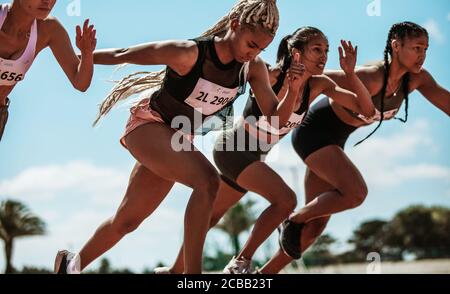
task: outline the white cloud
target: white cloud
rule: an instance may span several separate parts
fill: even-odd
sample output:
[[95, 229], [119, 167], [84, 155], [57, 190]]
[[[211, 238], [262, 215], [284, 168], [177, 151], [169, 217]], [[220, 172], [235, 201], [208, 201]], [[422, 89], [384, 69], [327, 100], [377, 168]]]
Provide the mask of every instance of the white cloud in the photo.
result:
[[438, 23], [433, 19], [430, 19], [423, 25], [428, 31], [430, 35], [430, 37], [434, 39], [439, 43], [444, 43], [445, 39], [445, 37], [440, 28]]
[[414, 166], [405, 166], [394, 171], [397, 177], [405, 180], [414, 179], [435, 179], [450, 180], [450, 169], [442, 166], [426, 164], [419, 164]]
[[429, 134], [429, 124], [424, 120], [419, 120], [408, 128], [401, 132], [388, 137], [376, 137], [354, 149], [349, 149], [349, 155], [369, 183], [379, 188], [390, 187], [414, 180], [439, 180], [450, 181], [450, 168], [436, 164], [432, 164], [424, 162], [414, 163], [409, 162], [418, 160], [418, 155], [426, 149], [428, 153], [433, 152], [437, 152], [437, 148], [433, 143], [432, 139]]
[[93, 196], [93, 201], [99, 204], [111, 201], [111, 195], [117, 195], [123, 193], [129, 176], [129, 171], [123, 171], [111, 168], [98, 167], [86, 162], [80, 162], [76, 161], [63, 165], [57, 165], [34, 167], [28, 169], [22, 172], [14, 178], [1, 181], [0, 186], [1, 195], [10, 198], [14, 198], [19, 200], [34, 201], [44, 200], [48, 201], [56, 198], [66, 192], [72, 192], [86, 193]]
[[[50, 269], [56, 252], [61, 249], [80, 250], [102, 222], [114, 215], [126, 188], [130, 170], [123, 171], [113, 168], [100, 167], [86, 162], [72, 162], [67, 164], [37, 167], [30, 168], [22, 172], [15, 177], [0, 182], [1, 197], [5, 196], [22, 201], [30, 207], [31, 211], [41, 217], [47, 224], [48, 235], [17, 240], [14, 258], [15, 263], [19, 268], [25, 265], [33, 265], [45, 267]], [[158, 208], [141, 226], [138, 230], [123, 240], [109, 252], [105, 255], [115, 267], [127, 267], [139, 272], [145, 267], [151, 267], [159, 261], [171, 262], [175, 257], [182, 238], [184, 211], [172, 208], [166, 203]], [[190, 194], [190, 189], [177, 185], [170, 194]], [[74, 198], [60, 197], [70, 193], [75, 194]], [[3, 264], [3, 255], [0, 255], [0, 271]]]

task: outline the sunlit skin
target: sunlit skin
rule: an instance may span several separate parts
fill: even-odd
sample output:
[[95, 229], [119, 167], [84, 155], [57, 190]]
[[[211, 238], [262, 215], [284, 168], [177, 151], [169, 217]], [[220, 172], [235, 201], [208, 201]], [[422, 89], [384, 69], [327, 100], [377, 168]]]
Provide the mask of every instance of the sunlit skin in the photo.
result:
[[[303, 252], [310, 247], [326, 228], [332, 214], [360, 206], [366, 198], [368, 190], [362, 175], [339, 146], [331, 145], [323, 148], [310, 155], [305, 162], [308, 167], [305, 177], [305, 196], [307, 205], [289, 217], [295, 223], [306, 223], [301, 238], [301, 248]], [[450, 92], [438, 84], [427, 70], [423, 68], [429, 46], [427, 37], [425, 35], [418, 37], [406, 37], [402, 40], [392, 39], [392, 58], [386, 91], [386, 97], [391, 97], [398, 88], [404, 75], [410, 72], [409, 93], [418, 90], [430, 102], [449, 116], [450, 112]], [[384, 69], [374, 66], [365, 66], [357, 69], [356, 73], [372, 96], [377, 95], [382, 89], [384, 81]], [[261, 273], [272, 274], [277, 273], [294, 260], [279, 249], [272, 259], [261, 269]], [[349, 125], [357, 127], [365, 126], [367, 124], [351, 116], [336, 101], [331, 101], [332, 108], [339, 119]], [[351, 86], [348, 79], [342, 71], [328, 71], [324, 73], [345, 88]]]
[[[295, 48], [292, 49], [292, 55], [299, 53], [301, 57], [300, 60], [301, 64], [304, 66], [305, 72], [302, 76], [302, 82], [303, 80], [301, 91], [302, 92], [305, 86], [304, 82], [308, 80], [312, 76], [318, 76], [323, 74], [328, 59], [329, 47], [328, 40], [322, 36], [317, 36], [312, 38], [301, 51]], [[271, 69], [269, 73], [272, 84], [275, 84], [277, 78], [280, 73], [280, 69], [275, 67]], [[288, 84], [286, 79], [279, 94], [281, 97], [286, 93]], [[300, 106], [301, 101], [298, 99], [295, 110]]]
[[29, 16], [36, 19], [41, 20], [43, 20], [47, 18], [56, 3], [56, 0], [49, 0], [45, 1], [45, 0], [40, 1], [36, 0], [15, 0], [15, 2], [19, 2], [21, 7], [22, 7], [24, 12]]
[[230, 38], [229, 51], [234, 59], [242, 63], [250, 61], [255, 59], [260, 53], [266, 49], [273, 40], [273, 36], [266, 33], [262, 30], [255, 29], [247, 26], [243, 26], [245, 27], [235, 28], [234, 33]]
[[[410, 77], [409, 88], [410, 92], [417, 90], [434, 105], [448, 115], [450, 114], [450, 103], [449, 92], [437, 83], [429, 72], [423, 66], [425, 62], [429, 45], [427, 36], [419, 36], [421, 37], [411, 38], [407, 37], [403, 40], [392, 39], [393, 56], [390, 66], [390, 72], [386, 89], [386, 97], [390, 97], [399, 88], [403, 76], [409, 71]], [[357, 68], [356, 73], [364, 83], [372, 96], [377, 95], [381, 90], [383, 86], [384, 74], [384, 69], [373, 66], [365, 66]], [[332, 102], [333, 109], [341, 120], [350, 125], [357, 127], [365, 126], [366, 124], [350, 115], [340, 106]], [[348, 82], [340, 71], [328, 71], [324, 73], [330, 77], [343, 87], [347, 86]]]
[[[115, 216], [103, 223], [79, 253], [82, 269], [111, 248], [127, 234], [134, 230], [156, 210], [176, 181], [193, 189], [185, 216], [185, 224], [184, 241], [186, 254], [184, 260], [186, 274], [201, 273], [202, 250], [214, 202], [220, 182], [217, 172], [210, 162], [199, 152], [175, 152], [171, 146], [171, 139], [175, 131], [165, 124], [157, 123], [149, 123], [136, 129], [125, 137], [127, 148], [138, 162], [133, 171], [125, 197]], [[293, 109], [301, 84], [301, 67], [299, 62], [293, 63], [289, 83], [289, 90], [280, 102], [272, 91], [265, 64], [258, 56], [272, 41], [274, 37], [259, 26], [255, 27], [239, 23], [238, 19], [232, 19], [229, 24], [229, 28], [224, 35], [215, 37], [214, 44], [219, 59], [224, 65], [236, 60], [241, 63], [250, 61], [248, 79], [263, 113], [268, 116], [279, 116], [281, 122], [286, 123]], [[96, 64], [112, 65], [126, 63], [142, 65], [166, 65], [181, 76], [188, 74], [197, 62], [198, 48], [194, 41], [163, 41], [143, 44], [127, 48], [99, 50], [94, 53], [94, 60]], [[178, 168], [181, 161], [187, 168]], [[157, 143], [151, 138], [159, 138]], [[196, 150], [193, 145], [191, 150]]]
[[[81, 52], [81, 59], [76, 55], [70, 41], [68, 34], [58, 20], [49, 15], [57, 1], [55, 0], [14, 0], [3, 25], [0, 32], [0, 57], [4, 59], [16, 59], [20, 57], [24, 51], [28, 43], [30, 30], [34, 21], [37, 20], [38, 32], [38, 36], [36, 48], [36, 56], [44, 49], [48, 47], [52, 50], [53, 54], [75, 89], [83, 92], [87, 90], [91, 83], [93, 72], [93, 54], [96, 44], [96, 32], [93, 25], [89, 25], [89, 20], [86, 20], [82, 28], [77, 25], [76, 32], [76, 44]], [[0, 106], [5, 105], [7, 96], [11, 93], [15, 86], [0, 86]]]
[[[308, 80], [310, 87], [310, 95], [307, 102], [311, 103], [322, 94], [328, 95], [344, 105], [359, 112], [363, 112], [370, 115], [374, 112], [374, 107], [369, 94], [367, 90], [357, 78], [354, 72], [356, 61], [357, 49], [352, 47], [350, 42], [342, 41], [339, 50], [341, 67], [352, 81], [352, 85], [361, 98], [357, 98], [355, 94], [339, 87], [327, 77], [322, 75], [328, 58], [329, 46], [327, 39], [322, 34], [311, 38], [301, 49], [292, 48], [290, 54], [298, 57], [303, 66], [304, 71], [301, 77], [302, 85], [294, 107], [294, 112], [299, 109], [303, 101], [303, 91]], [[254, 162], [248, 166], [241, 172], [236, 181], [238, 185], [246, 190], [254, 192], [267, 200], [271, 204], [258, 218], [248, 240], [241, 251], [236, 257], [237, 260], [251, 260], [257, 250], [283, 220], [287, 218], [297, 205], [297, 196], [277, 173], [263, 162]], [[228, 210], [241, 200], [246, 194], [239, 191], [222, 181], [219, 188], [210, 224], [210, 228], [214, 227]], [[183, 261], [184, 257], [184, 251], [182, 246], [175, 262], [171, 267], [163, 270], [171, 273], [180, 274], [185, 272]], [[274, 67], [269, 70], [271, 85], [275, 85], [281, 72], [280, 67]], [[282, 88], [278, 94], [279, 99], [285, 96], [290, 82], [287, 76]], [[259, 180], [264, 177], [264, 181]]]
[[426, 57], [429, 46], [429, 41], [426, 36], [422, 36], [417, 38], [412, 38], [406, 37], [404, 41], [394, 40], [393, 45], [394, 54], [397, 56], [398, 62], [402, 68], [408, 72], [415, 74], [419, 74], [423, 67]]
[[302, 62], [305, 66], [307, 72], [308, 72], [312, 75], [319, 75], [323, 74], [328, 58], [329, 49], [329, 45], [328, 40], [321, 36], [317, 36], [311, 40], [304, 49], [302, 53]]

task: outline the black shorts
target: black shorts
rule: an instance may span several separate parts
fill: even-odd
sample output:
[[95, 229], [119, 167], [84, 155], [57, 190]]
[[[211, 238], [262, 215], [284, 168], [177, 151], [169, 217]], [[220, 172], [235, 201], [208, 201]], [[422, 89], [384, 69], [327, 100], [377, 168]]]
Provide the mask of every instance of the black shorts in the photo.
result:
[[[213, 152], [214, 161], [220, 173], [222, 180], [237, 191], [244, 193], [249, 192], [237, 184], [237, 180], [241, 173], [250, 165], [258, 161], [263, 162], [269, 151], [262, 151], [257, 148], [253, 151], [248, 151], [253, 149], [249, 148], [248, 140], [252, 140], [250, 136], [246, 131], [245, 143], [241, 149], [238, 148], [236, 130], [230, 130], [221, 134], [216, 142]], [[226, 146], [227, 142], [232, 142], [231, 146]]]
[[332, 145], [337, 145], [344, 149], [349, 136], [358, 128], [349, 125], [341, 121], [334, 112], [330, 104], [328, 97], [325, 97], [316, 104], [312, 106], [302, 124], [293, 132], [292, 139], [293, 146], [298, 155], [305, 161], [311, 154], [325, 147]]

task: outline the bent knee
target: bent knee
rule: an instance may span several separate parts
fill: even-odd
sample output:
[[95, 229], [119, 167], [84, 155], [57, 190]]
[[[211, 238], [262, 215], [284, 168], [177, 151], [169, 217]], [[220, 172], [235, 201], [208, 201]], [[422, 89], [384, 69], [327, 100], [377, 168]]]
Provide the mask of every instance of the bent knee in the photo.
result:
[[364, 185], [355, 190], [351, 195], [352, 195], [351, 206], [354, 208], [361, 206], [364, 202], [367, 197], [368, 193], [368, 190], [366, 185], [364, 183]]
[[296, 208], [298, 204], [297, 199], [296, 193], [292, 190], [289, 188], [281, 192], [277, 195], [272, 196], [275, 200], [272, 205], [275, 205], [280, 208], [288, 214], [292, 213]]
[[212, 228], [216, 226], [220, 221], [222, 217], [222, 216], [213, 215], [211, 218], [210, 223], [210, 228]]
[[216, 197], [220, 184], [220, 178], [217, 172], [218, 171], [213, 171], [200, 176], [198, 178], [194, 183], [192, 188], [196, 191], [207, 196], [207, 199], [213, 203]]
[[354, 183], [356, 182], [343, 184], [340, 188], [338, 188], [339, 192], [344, 196], [346, 200], [349, 204], [350, 208], [354, 208], [358, 207], [363, 204], [368, 194], [368, 188], [365, 182], [363, 181], [358, 181], [360, 182]]

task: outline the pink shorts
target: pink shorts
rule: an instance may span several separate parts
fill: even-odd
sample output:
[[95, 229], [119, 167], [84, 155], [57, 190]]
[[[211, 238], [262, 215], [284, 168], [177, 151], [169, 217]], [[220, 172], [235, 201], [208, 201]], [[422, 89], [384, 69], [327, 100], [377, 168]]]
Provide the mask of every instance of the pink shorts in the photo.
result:
[[[165, 123], [160, 114], [154, 110], [150, 106], [150, 98], [146, 98], [141, 100], [138, 104], [130, 109], [131, 115], [127, 123], [125, 133], [120, 140], [120, 142], [124, 147], [128, 149], [126, 143], [125, 139], [128, 135], [139, 127], [146, 124], [153, 123], [158, 123], [165, 124]], [[191, 142], [193, 142], [194, 136], [190, 134], [182, 134]]]

